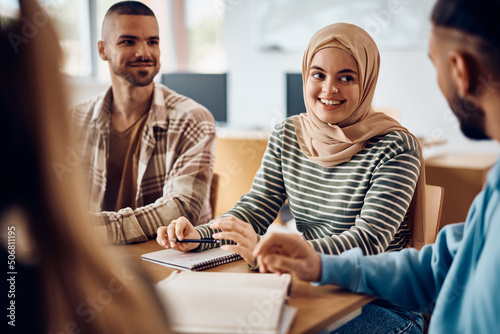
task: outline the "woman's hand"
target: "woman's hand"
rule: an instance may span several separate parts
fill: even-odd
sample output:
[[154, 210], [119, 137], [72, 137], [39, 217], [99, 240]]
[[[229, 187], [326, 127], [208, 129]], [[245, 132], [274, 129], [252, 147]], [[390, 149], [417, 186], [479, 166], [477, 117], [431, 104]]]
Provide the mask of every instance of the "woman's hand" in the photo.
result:
[[199, 243], [183, 243], [175, 242], [176, 239], [180, 240], [187, 239], [200, 239], [200, 236], [198, 232], [186, 217], [181, 217], [175, 220], [174, 220], [167, 226], [163, 226], [158, 228], [157, 233], [157, 243], [166, 248], [170, 248], [185, 252], [197, 248], [199, 245]]
[[296, 234], [282, 233], [273, 233], [263, 238], [252, 254], [257, 257], [260, 272], [275, 272], [279, 273], [292, 272], [300, 279], [306, 281], [319, 281], [321, 278], [321, 259], [319, 254], [300, 236]]
[[226, 217], [222, 217], [214, 221], [211, 225], [211, 229], [220, 229], [224, 231], [212, 234], [214, 239], [223, 239], [233, 241], [235, 245], [225, 245], [221, 246], [222, 249], [228, 251], [238, 253], [250, 266], [254, 266], [255, 258], [252, 253], [259, 240], [258, 236], [251, 225], [237, 218], [228, 216]]

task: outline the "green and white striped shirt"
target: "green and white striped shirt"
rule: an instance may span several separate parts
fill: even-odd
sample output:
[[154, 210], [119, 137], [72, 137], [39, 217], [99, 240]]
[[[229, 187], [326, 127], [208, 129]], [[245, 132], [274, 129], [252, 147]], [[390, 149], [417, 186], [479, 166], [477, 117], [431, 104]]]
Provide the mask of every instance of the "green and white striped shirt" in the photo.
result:
[[[361, 248], [364, 254], [375, 254], [404, 248], [412, 236], [408, 226], [409, 207], [420, 172], [418, 142], [408, 133], [397, 131], [370, 139], [362, 150], [353, 156], [351, 160], [332, 167], [323, 167], [311, 161], [302, 153], [297, 140], [293, 123], [290, 117], [277, 127], [271, 136], [260, 168], [254, 179], [250, 192], [241, 197], [238, 203], [224, 215], [231, 215], [250, 223], [258, 234], [264, 234], [269, 226], [275, 219], [286, 198], [296, 221], [297, 228], [318, 252], [330, 254], [339, 254], [346, 250], [357, 247]], [[210, 237], [213, 231], [208, 224], [196, 227], [202, 237]], [[200, 249], [208, 248], [208, 245], [201, 245]]]

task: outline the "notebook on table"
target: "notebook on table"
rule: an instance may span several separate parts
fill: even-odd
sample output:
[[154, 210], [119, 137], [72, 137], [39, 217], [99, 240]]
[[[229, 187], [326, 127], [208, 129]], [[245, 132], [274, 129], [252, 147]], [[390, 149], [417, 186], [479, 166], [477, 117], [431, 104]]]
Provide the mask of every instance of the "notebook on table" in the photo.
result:
[[182, 252], [172, 249], [166, 249], [141, 255], [142, 260], [181, 270], [200, 271], [227, 263], [239, 260], [241, 259], [240, 255], [222, 250], [221, 248], [214, 248], [199, 252]]
[[296, 310], [286, 305], [291, 279], [289, 274], [278, 275], [274, 274], [211, 272], [178, 272], [173, 273], [167, 278], [159, 282], [156, 286], [159, 296], [163, 303], [173, 330], [177, 333], [250, 333], [275, 334], [285, 332], [289, 329]]

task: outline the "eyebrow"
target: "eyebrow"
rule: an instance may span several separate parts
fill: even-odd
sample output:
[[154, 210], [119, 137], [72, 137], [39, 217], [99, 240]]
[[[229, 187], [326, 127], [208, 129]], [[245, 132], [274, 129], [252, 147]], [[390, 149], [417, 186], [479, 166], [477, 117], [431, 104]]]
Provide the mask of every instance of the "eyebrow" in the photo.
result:
[[[347, 68], [346, 68], [337, 72], [337, 74], [351, 73], [352, 74], [358, 75], [359, 74], [355, 71], [351, 69]], [[310, 70], [314, 69], [319, 70], [325, 72], [325, 70], [318, 66], [314, 65], [312, 66], [311, 66]]]
[[338, 74], [350, 73], [353, 74], [357, 75], [358, 73], [355, 71], [351, 69], [345, 68], [347, 69], [344, 69], [338, 72]]
[[[135, 40], [139, 38], [138, 37], [133, 35], [121, 35], [120, 34], [119, 39], [131, 39]], [[159, 40], [159, 36], [152, 36], [147, 39], [149, 40]]]

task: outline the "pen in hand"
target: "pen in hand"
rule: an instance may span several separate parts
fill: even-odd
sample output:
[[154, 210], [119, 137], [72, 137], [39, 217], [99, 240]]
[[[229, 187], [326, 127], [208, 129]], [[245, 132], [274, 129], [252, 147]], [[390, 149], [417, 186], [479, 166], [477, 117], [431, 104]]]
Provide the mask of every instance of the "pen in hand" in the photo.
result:
[[171, 241], [179, 243], [220, 243], [220, 240], [216, 239], [209, 238], [193, 239], [185, 239], [181, 240], [173, 238], [168, 240]]

